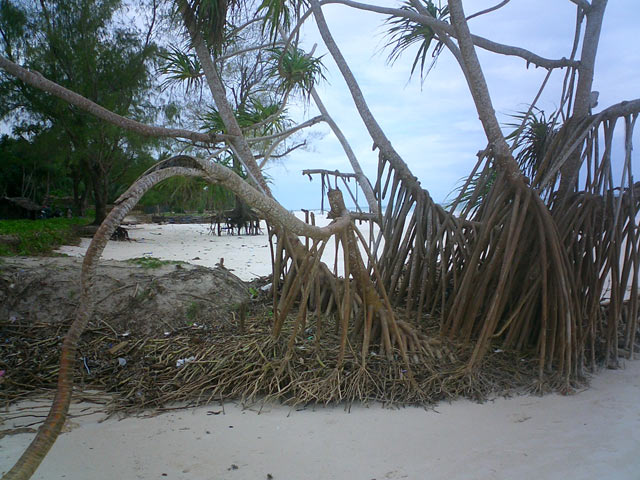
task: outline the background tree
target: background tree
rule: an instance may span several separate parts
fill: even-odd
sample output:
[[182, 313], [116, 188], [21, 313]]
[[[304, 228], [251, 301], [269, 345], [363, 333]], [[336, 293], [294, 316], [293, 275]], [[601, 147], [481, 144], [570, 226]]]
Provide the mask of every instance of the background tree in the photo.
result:
[[[0, 6], [0, 27], [3, 51], [7, 57], [19, 62], [117, 113], [141, 119], [153, 116], [148, 100], [151, 87], [150, 69], [157, 49], [150, 39], [134, 28], [126, 26], [119, 16], [120, 0], [53, 2], [15, 2], [3, 0]], [[56, 139], [49, 144], [49, 152], [63, 152], [65, 174], [71, 179], [76, 210], [82, 214], [82, 199], [88, 189], [91, 193], [95, 204], [95, 224], [105, 219], [107, 203], [117, 193], [117, 178], [122, 165], [130, 165], [149, 153], [150, 143], [132, 134], [95, 120], [92, 116], [69, 106], [64, 102], [46, 95], [4, 74], [0, 80], [4, 101], [0, 113], [3, 117], [12, 116], [14, 125], [24, 131], [36, 129], [48, 132], [47, 137], [41, 136], [40, 141], [46, 138]], [[44, 164], [51, 163], [45, 154], [40, 161]]]

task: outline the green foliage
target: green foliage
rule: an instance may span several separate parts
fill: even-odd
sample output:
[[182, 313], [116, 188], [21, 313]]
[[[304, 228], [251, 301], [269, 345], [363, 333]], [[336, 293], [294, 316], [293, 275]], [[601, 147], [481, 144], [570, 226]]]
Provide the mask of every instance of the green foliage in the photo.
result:
[[[0, 51], [17, 59], [28, 68], [39, 71], [47, 78], [93, 101], [118, 114], [145, 121], [154, 113], [146, 101], [152, 80], [149, 74], [152, 58], [156, 52], [156, 46], [146, 42], [134, 27], [125, 27], [118, 17], [123, 3], [119, 0], [16, 1], [0, 0], [0, 30], [11, 33], [0, 40]], [[5, 73], [0, 72], [0, 90], [3, 100], [0, 107], [0, 116], [13, 122], [15, 136], [20, 136], [34, 148], [34, 153], [26, 156], [38, 161], [22, 171], [33, 179], [46, 178], [47, 185], [37, 185], [31, 199], [42, 200], [37, 192], [50, 190], [51, 171], [42, 176], [40, 172], [54, 166], [57, 176], [67, 177], [63, 187], [69, 197], [74, 189], [77, 198], [85, 191], [91, 191], [96, 205], [96, 221], [101, 221], [106, 213], [106, 203], [122, 192], [122, 186], [118, 182], [130, 165], [145, 157], [155, 143], [98, 120], [88, 114], [71, 107], [65, 102], [37, 89], [29, 87]], [[24, 19], [25, 28], [15, 28], [11, 22], [16, 18]], [[37, 143], [43, 143], [44, 156], [38, 150]]]
[[192, 321], [196, 319], [197, 319], [199, 313], [202, 307], [198, 302], [192, 301], [188, 306], [186, 310], [186, 316], [188, 320]]
[[286, 0], [262, 0], [262, 2], [258, 8], [258, 13], [264, 16], [262, 28], [263, 34], [266, 29], [268, 29], [269, 37], [275, 41], [279, 36], [278, 28], [281, 28], [288, 32], [291, 25], [291, 12]]
[[[489, 193], [497, 178], [497, 171], [494, 164], [486, 165], [485, 171], [475, 173], [469, 180], [467, 177], [460, 179], [457, 186], [449, 196], [455, 197], [452, 201], [444, 204], [445, 208], [450, 209], [456, 204], [457, 208], [468, 207], [472, 208], [481, 204]], [[468, 185], [466, 186], [468, 180]]]
[[140, 257], [127, 260], [128, 263], [134, 264], [146, 269], [156, 269], [166, 265], [174, 265], [183, 263], [184, 262], [176, 261], [163, 260], [153, 257]]
[[[389, 27], [387, 33], [390, 38], [385, 47], [392, 48], [387, 61], [394, 63], [407, 49], [415, 44], [420, 44], [412, 65], [411, 76], [415, 71], [419, 63], [422, 80], [426, 76], [434, 65], [443, 47], [442, 42], [438, 41], [434, 31], [429, 27], [415, 22], [407, 18], [391, 16], [385, 22]], [[420, 0], [425, 8], [433, 18], [443, 21], [447, 21], [449, 17], [449, 9], [447, 5], [442, 6], [440, 2], [436, 3], [430, 0]], [[418, 13], [417, 9], [407, 0], [399, 9]], [[435, 39], [437, 42], [431, 54], [432, 60], [425, 73], [425, 67], [431, 46]]]
[[545, 115], [544, 111], [534, 108], [532, 112], [527, 115], [527, 112], [519, 112], [511, 116], [518, 121], [507, 125], [516, 128], [505, 138], [508, 140], [513, 140], [513, 150], [515, 153], [515, 158], [525, 175], [532, 179], [538, 174], [544, 158], [557, 133], [554, 122]]
[[[71, 189], [71, 183], [66, 170], [66, 156], [69, 152], [54, 130], [34, 129], [17, 138], [13, 138], [6, 135], [0, 136], [0, 163], [1, 167], [0, 182], [0, 196], [19, 197], [27, 197], [38, 203], [43, 203], [46, 193], [63, 195]], [[60, 147], [52, 151], [52, 144], [56, 144]], [[31, 139], [24, 138], [27, 134]]]
[[[257, 136], [268, 135], [283, 130], [287, 124], [286, 117], [286, 110], [281, 110], [281, 105], [274, 101], [268, 101], [264, 102], [257, 98], [252, 97], [235, 112], [235, 115], [239, 125], [245, 132]], [[213, 107], [209, 107], [205, 113], [201, 115], [201, 129], [213, 133], [226, 133], [226, 129], [218, 110]]]
[[306, 96], [308, 96], [318, 79], [325, 79], [323, 72], [324, 68], [321, 61], [321, 57], [315, 57], [307, 55], [303, 50], [291, 47], [286, 50], [279, 48], [274, 48], [270, 50], [272, 55], [273, 65], [270, 71], [271, 75], [280, 79], [280, 83], [279, 90], [283, 92], [296, 91]]
[[143, 196], [140, 202], [140, 206], [155, 205], [164, 205], [173, 211], [224, 210], [232, 208], [234, 204], [234, 196], [230, 191], [218, 185], [210, 184], [202, 179], [190, 177], [173, 177], [157, 185]]
[[[221, 116], [216, 108], [212, 106], [208, 106], [205, 110], [200, 116], [201, 124], [199, 129], [212, 133], [226, 133], [226, 128]], [[237, 113], [236, 116], [237, 119]]]
[[17, 235], [20, 240], [18, 247], [14, 248], [0, 244], [0, 255], [6, 256], [21, 255], [39, 255], [48, 254], [63, 244], [77, 243], [78, 238], [75, 232], [75, 226], [86, 224], [87, 220], [83, 218], [52, 218], [44, 220], [0, 220], [0, 235]]
[[227, 16], [238, 6], [242, 3], [242, 0], [180, 0], [176, 2], [182, 14], [184, 21], [198, 29], [210, 48], [217, 52], [221, 50], [225, 37], [225, 28], [227, 21]]
[[179, 84], [184, 84], [185, 93], [189, 93], [190, 91], [200, 89], [202, 85], [202, 78], [203, 74], [201, 65], [196, 55], [192, 53], [187, 53], [175, 47], [171, 46], [168, 52], [162, 53], [160, 56], [162, 62], [159, 68], [159, 73], [163, 74], [166, 78], [161, 85], [162, 89]]
[[[518, 122], [506, 124], [510, 127], [515, 127], [513, 131], [504, 138], [513, 141], [512, 148], [515, 158], [524, 174], [532, 181], [538, 174], [545, 156], [558, 132], [552, 119], [547, 118], [543, 110], [533, 108], [531, 112], [519, 112], [511, 116]], [[463, 190], [464, 184], [468, 182], [466, 178], [462, 179], [459, 186], [454, 190], [455, 196], [459, 201], [458, 205], [463, 206], [473, 200], [472, 207], [478, 205], [485, 199], [495, 182], [497, 177], [496, 165], [490, 164], [481, 172], [476, 173], [469, 181], [467, 188]], [[450, 207], [457, 201], [455, 200], [446, 206]]]
[[[0, 0], [0, 22], [1, 38], [4, 40], [5, 52], [10, 59], [15, 59], [13, 53], [12, 45], [21, 46], [20, 41], [24, 34], [24, 30], [27, 25], [27, 18], [26, 13], [8, 0]], [[0, 114], [3, 112], [0, 109]]]

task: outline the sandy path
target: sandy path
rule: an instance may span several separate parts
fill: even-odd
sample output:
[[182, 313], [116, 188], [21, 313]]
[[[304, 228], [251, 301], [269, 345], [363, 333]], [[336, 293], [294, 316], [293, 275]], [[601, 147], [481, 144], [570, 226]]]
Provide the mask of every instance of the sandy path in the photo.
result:
[[[347, 413], [341, 408], [320, 408], [297, 411], [281, 406], [266, 406], [261, 414], [228, 403], [223, 410], [218, 405], [169, 413], [150, 418], [111, 419], [98, 424], [98, 416], [74, 419], [75, 428], [61, 436], [37, 473], [34, 479], [101, 480], [106, 479], [256, 480], [267, 479], [269, 474], [276, 480], [462, 479], [636, 479], [640, 477], [640, 362], [632, 362], [623, 370], [603, 372], [594, 379], [590, 389], [571, 396], [518, 397], [479, 404], [461, 401], [441, 405], [431, 411], [415, 408], [395, 410], [357, 406]], [[22, 434], [3, 438], [0, 442], [0, 471], [5, 470], [27, 444], [32, 435]]]

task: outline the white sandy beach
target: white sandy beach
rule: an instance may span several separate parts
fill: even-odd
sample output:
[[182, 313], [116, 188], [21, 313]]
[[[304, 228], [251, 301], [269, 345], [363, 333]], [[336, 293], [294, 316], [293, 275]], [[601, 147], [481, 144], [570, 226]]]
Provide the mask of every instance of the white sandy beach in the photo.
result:
[[[109, 241], [101, 258], [112, 260], [124, 260], [142, 257], [153, 257], [165, 260], [182, 261], [202, 266], [213, 267], [223, 258], [225, 267], [243, 280], [249, 281], [257, 277], [271, 275], [271, 254], [266, 226], [262, 221], [262, 235], [229, 235], [224, 233], [220, 236], [211, 234], [209, 224], [139, 224], [126, 226], [131, 242]], [[91, 239], [83, 238], [79, 246], [64, 246], [56, 251], [71, 256], [83, 256], [89, 245]], [[323, 260], [333, 269], [336, 248], [334, 242], [330, 241], [324, 251]], [[321, 227], [330, 224], [325, 214], [316, 213], [316, 224]], [[369, 234], [367, 229], [362, 229], [363, 236], [368, 240]], [[296, 215], [304, 221], [304, 213], [297, 211]], [[344, 270], [340, 263], [338, 267], [339, 274]]]
[[[623, 362], [624, 369], [598, 372], [589, 388], [569, 396], [556, 395], [501, 398], [480, 405], [465, 400], [436, 406], [432, 411], [418, 408], [384, 409], [377, 405], [353, 406], [348, 414], [342, 406], [296, 410], [277, 405], [255, 406], [245, 410], [236, 404], [215, 405], [143, 418], [111, 419], [101, 422], [102, 413], [73, 418], [33, 478], [77, 480], [91, 479], [258, 480], [322, 480], [450, 479], [640, 479], [640, 362]], [[268, 236], [209, 236], [206, 225], [139, 225], [130, 229], [131, 242], [109, 242], [104, 258], [121, 259], [149, 256], [212, 266], [223, 257], [225, 266], [245, 280], [270, 273]], [[8, 470], [33, 436], [32, 432], [0, 438], [0, 473]], [[19, 407], [3, 412], [3, 430], [35, 421], [33, 417], [10, 419]], [[81, 256], [88, 242], [78, 247], [63, 247], [60, 251]], [[42, 404], [31, 413], [45, 415], [46, 404]], [[79, 413], [82, 407], [74, 406], [74, 412]]]
[[[169, 413], [149, 418], [110, 419], [99, 424], [100, 415], [71, 419], [70, 432], [62, 433], [33, 479], [100, 480], [125, 479], [226, 480], [283, 480], [486, 479], [592, 479], [628, 480], [640, 478], [640, 362], [632, 362], [621, 370], [603, 372], [595, 377], [589, 389], [570, 396], [559, 396], [500, 398], [484, 404], [461, 401], [439, 405], [433, 410], [406, 408], [395, 410], [354, 406], [349, 414], [341, 407], [308, 409], [299, 411], [280, 406], [267, 406], [258, 414], [259, 406], [246, 410], [232, 404], [211, 406]], [[19, 434], [0, 439], [0, 472], [7, 470], [32, 438], [32, 434]]]
[[[142, 257], [153, 257], [165, 260], [182, 261], [202, 266], [214, 267], [223, 257], [225, 266], [241, 279], [247, 281], [260, 276], [270, 275], [271, 271], [270, 251], [266, 227], [261, 235], [250, 236], [244, 235], [211, 235], [207, 224], [141, 224], [126, 227], [131, 241], [116, 242], [110, 240], [101, 258], [113, 260], [124, 260]], [[91, 240], [83, 237], [79, 246], [63, 246], [57, 251], [72, 256], [83, 256]]]

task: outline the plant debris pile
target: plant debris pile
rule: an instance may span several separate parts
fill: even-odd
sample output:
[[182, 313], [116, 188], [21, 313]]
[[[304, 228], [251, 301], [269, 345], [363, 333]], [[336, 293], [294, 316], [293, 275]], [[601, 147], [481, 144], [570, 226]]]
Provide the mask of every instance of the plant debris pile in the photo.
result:
[[[381, 401], [388, 404], [426, 404], [462, 396], [477, 400], [531, 387], [535, 381], [535, 361], [496, 348], [478, 369], [469, 372], [464, 369], [472, 350], [439, 338], [434, 324], [427, 357], [412, 362], [410, 377], [401, 360], [391, 361], [372, 350], [364, 366], [359, 351], [350, 347], [341, 366], [337, 365], [339, 336], [331, 324], [319, 336], [312, 322], [299, 336], [290, 356], [286, 357], [286, 340], [272, 339], [272, 313], [261, 289], [250, 287], [225, 270], [145, 261], [132, 262], [105, 262], [97, 276], [99, 297], [95, 319], [82, 336], [78, 351], [76, 385], [82, 389], [98, 389], [111, 394], [110, 412], [132, 412], [178, 404], [190, 406], [221, 399], [240, 399], [252, 401], [262, 398], [274, 398], [291, 404]], [[5, 402], [13, 402], [39, 391], [55, 388], [62, 339], [73, 317], [77, 287], [74, 283], [79, 267], [77, 259], [61, 258], [39, 263], [34, 259], [0, 265], [0, 336], [0, 370], [6, 371], [0, 397]]]

